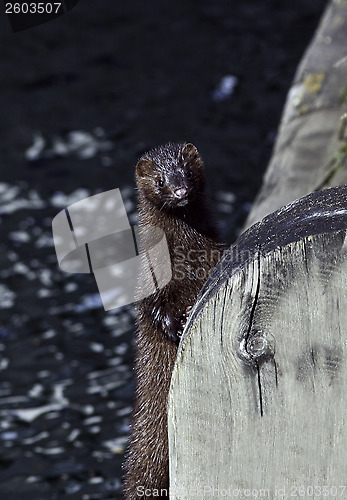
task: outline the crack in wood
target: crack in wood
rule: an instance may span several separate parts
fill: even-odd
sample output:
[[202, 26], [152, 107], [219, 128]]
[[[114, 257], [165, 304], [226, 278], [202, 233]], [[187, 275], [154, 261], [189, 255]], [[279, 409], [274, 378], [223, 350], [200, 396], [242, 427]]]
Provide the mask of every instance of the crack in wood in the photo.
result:
[[278, 387], [278, 372], [277, 363], [274, 357], [273, 359], [274, 366], [275, 372], [275, 379], [276, 387]]
[[[227, 291], [225, 288], [224, 294], [223, 305], [222, 303], [221, 312], [220, 327], [221, 343], [223, 347], [223, 334], [224, 318], [224, 314], [226, 303], [226, 297]], [[214, 312], [214, 318], [216, 318], [216, 310]], [[215, 303], [215, 307], [216, 309], [216, 304]]]
[[262, 388], [260, 372], [260, 367], [258, 362], [256, 360], [257, 378], [259, 394], [260, 415], [262, 418], [263, 414], [263, 403]]
[[251, 311], [248, 330], [244, 339], [245, 343], [245, 351], [254, 364], [257, 371], [257, 380], [259, 399], [259, 405], [261, 418], [263, 415], [263, 400], [261, 379], [259, 363], [255, 357], [254, 353], [250, 352], [250, 346], [252, 334], [251, 333], [254, 321], [256, 307], [258, 302], [260, 291], [260, 279], [261, 271], [260, 266], [261, 258], [260, 245], [257, 251], [256, 260], [258, 268], [258, 273], [256, 289]]
[[255, 314], [255, 310], [258, 302], [260, 289], [260, 276], [261, 272], [260, 265], [260, 245], [257, 251], [256, 258], [258, 269], [258, 273], [257, 284], [254, 298], [250, 315], [249, 326], [246, 336], [245, 341], [246, 339], [246, 350], [248, 354], [252, 357], [254, 357], [247, 351], [247, 347], [251, 333], [252, 328]]

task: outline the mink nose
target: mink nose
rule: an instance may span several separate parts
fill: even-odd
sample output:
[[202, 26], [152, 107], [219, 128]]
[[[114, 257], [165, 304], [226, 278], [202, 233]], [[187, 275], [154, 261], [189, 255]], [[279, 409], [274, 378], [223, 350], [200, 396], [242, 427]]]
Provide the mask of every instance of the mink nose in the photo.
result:
[[187, 188], [183, 187], [180, 187], [174, 191], [174, 194], [176, 198], [181, 199], [185, 198], [187, 194]]

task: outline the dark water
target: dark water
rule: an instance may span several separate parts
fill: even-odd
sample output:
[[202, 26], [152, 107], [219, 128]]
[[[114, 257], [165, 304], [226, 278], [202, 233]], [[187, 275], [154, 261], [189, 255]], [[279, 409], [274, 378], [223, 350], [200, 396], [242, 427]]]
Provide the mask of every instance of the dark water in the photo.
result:
[[0, 17], [0, 102], [1, 106], [0, 135], [1, 154], [0, 207], [0, 496], [6, 500], [103, 499], [120, 498], [121, 463], [127, 434], [134, 389], [132, 366], [133, 315], [131, 307], [104, 312], [93, 276], [63, 273], [57, 265], [51, 229], [52, 218], [72, 202], [109, 189], [121, 188], [131, 223], [136, 221], [133, 169], [137, 158], [145, 150], [169, 141], [190, 141], [196, 144], [205, 160], [209, 189], [226, 240], [230, 242], [236, 237], [258, 189], [271, 151], [283, 103], [297, 64], [317, 24], [325, 4], [322, 0], [291, 1], [253, 0], [246, 2], [216, 1], [160, 2], [125, 2], [80, 0], [79, 5], [62, 18], [32, 29], [12, 34], [5, 16]]

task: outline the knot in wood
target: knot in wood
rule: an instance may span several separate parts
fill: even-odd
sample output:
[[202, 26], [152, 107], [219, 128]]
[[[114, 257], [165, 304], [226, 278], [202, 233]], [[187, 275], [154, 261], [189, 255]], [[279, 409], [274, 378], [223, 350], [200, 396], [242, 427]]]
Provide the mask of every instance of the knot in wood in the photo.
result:
[[239, 354], [242, 359], [248, 364], [252, 364], [261, 362], [266, 360], [274, 356], [275, 349], [273, 336], [261, 331], [255, 331], [249, 333], [241, 339], [239, 349]]
[[262, 332], [258, 332], [249, 336], [246, 342], [246, 350], [249, 355], [253, 358], [258, 358], [265, 355], [268, 351], [268, 341], [266, 337]]

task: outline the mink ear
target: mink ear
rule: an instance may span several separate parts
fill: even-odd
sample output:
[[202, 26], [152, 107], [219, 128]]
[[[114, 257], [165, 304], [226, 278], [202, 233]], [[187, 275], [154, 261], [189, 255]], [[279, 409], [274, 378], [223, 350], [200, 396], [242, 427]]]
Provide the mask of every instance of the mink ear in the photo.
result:
[[182, 155], [184, 159], [191, 160], [196, 159], [200, 159], [200, 156], [198, 151], [196, 147], [191, 143], [186, 143], [188, 144], [185, 144], [182, 150]]
[[136, 172], [137, 176], [142, 177], [146, 177], [150, 171], [151, 169], [151, 161], [147, 159], [140, 159], [137, 164], [136, 167]]

